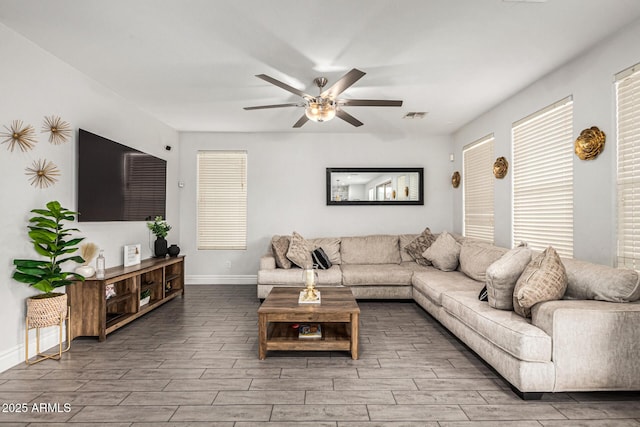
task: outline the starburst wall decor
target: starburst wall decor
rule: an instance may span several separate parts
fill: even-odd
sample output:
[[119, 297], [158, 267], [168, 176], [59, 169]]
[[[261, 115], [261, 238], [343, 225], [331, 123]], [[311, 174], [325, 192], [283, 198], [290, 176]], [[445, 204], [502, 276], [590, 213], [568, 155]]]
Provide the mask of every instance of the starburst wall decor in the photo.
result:
[[57, 116], [46, 116], [43, 123], [42, 128], [42, 133], [49, 133], [49, 142], [55, 145], [58, 145], [67, 142], [71, 134], [71, 127], [69, 123], [63, 120]]
[[47, 188], [57, 182], [57, 178], [60, 174], [60, 171], [54, 163], [43, 159], [34, 161], [31, 167], [26, 167], [26, 175], [30, 176], [29, 180], [31, 185], [41, 188]]
[[20, 148], [20, 150], [24, 152], [33, 148], [37, 142], [35, 138], [35, 129], [30, 125], [23, 125], [22, 120], [14, 120], [10, 126], [11, 127], [4, 126], [5, 132], [1, 133], [0, 137], [5, 138], [0, 143], [4, 144], [8, 143], [7, 149], [12, 152], [16, 146]]

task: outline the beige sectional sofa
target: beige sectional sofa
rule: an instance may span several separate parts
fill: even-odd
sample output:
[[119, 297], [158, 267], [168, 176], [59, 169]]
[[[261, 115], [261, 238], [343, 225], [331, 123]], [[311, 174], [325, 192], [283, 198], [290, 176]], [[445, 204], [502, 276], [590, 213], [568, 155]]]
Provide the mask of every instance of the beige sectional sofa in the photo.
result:
[[[543, 392], [616, 390], [640, 390], [640, 277], [636, 271], [618, 269], [570, 259], [561, 260], [566, 270], [567, 286], [563, 299], [535, 304], [531, 310], [531, 318], [523, 317], [513, 311], [493, 308], [488, 302], [479, 300], [478, 296], [485, 283], [485, 271], [509, 250], [455, 236], [461, 249], [458, 267], [453, 271], [443, 271], [432, 266], [419, 265], [403, 248], [419, 235], [377, 235], [308, 240], [311, 248], [333, 245], [326, 251], [333, 264], [329, 270], [319, 270], [319, 286], [348, 286], [358, 299], [412, 299], [474, 351], [502, 375], [523, 398], [539, 398]], [[265, 298], [273, 286], [302, 286], [302, 270], [277, 268], [274, 255], [270, 252], [261, 258], [258, 276], [258, 298]]]

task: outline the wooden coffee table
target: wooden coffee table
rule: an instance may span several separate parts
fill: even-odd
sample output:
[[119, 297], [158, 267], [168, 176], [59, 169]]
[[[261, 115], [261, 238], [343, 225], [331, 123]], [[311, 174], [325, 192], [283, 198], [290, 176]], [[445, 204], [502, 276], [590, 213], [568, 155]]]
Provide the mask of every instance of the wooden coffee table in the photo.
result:
[[[298, 304], [298, 298], [303, 286], [298, 287], [274, 287], [258, 310], [259, 350], [259, 359], [264, 360], [268, 350], [323, 351], [350, 351], [352, 359], [358, 359], [359, 308], [350, 288], [322, 287], [317, 288], [321, 294], [321, 304]], [[293, 325], [305, 323], [321, 323], [322, 338], [298, 338], [298, 331]]]

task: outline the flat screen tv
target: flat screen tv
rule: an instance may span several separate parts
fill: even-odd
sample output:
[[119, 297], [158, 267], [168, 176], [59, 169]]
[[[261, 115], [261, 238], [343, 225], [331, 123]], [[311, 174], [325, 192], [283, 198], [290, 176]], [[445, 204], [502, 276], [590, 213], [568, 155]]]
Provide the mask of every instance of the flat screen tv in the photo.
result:
[[158, 216], [166, 217], [166, 161], [84, 130], [80, 128], [78, 138], [77, 209], [79, 213], [78, 220], [82, 222], [113, 221], [146, 221]]

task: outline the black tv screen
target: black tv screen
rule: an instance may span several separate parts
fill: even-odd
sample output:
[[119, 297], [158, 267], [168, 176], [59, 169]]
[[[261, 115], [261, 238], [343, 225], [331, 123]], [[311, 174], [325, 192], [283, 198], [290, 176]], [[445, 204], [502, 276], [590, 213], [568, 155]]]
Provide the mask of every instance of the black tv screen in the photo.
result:
[[78, 167], [77, 182], [78, 220], [82, 222], [99, 221], [146, 221], [158, 216], [165, 217], [166, 195], [166, 161], [146, 153], [134, 149], [87, 131], [80, 128], [78, 138]]

